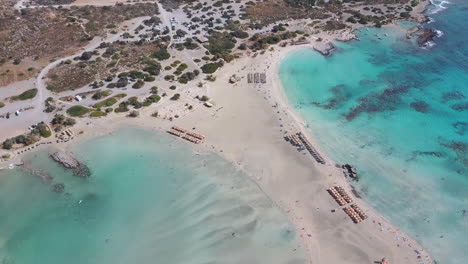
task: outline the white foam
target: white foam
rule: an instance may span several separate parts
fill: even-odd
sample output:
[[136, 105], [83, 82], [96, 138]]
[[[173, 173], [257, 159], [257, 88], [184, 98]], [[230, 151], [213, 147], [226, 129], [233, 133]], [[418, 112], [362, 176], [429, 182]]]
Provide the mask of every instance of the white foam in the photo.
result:
[[421, 48], [426, 49], [427, 49], [431, 48], [437, 44], [433, 41], [426, 41], [428, 42], [424, 43], [423, 47]]
[[447, 9], [447, 4], [451, 4], [450, 3], [449, 1], [441, 0], [430, 0], [430, 1], [433, 6], [429, 11], [429, 14], [435, 14], [446, 9]]
[[439, 38], [443, 36], [444, 35], [443, 31], [439, 30], [435, 30], [436, 34], [436, 37], [440, 37]]

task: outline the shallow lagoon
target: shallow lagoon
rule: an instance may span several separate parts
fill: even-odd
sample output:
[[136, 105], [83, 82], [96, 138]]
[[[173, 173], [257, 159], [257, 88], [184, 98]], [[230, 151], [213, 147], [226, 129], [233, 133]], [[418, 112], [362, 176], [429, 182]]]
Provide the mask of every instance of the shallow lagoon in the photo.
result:
[[[53, 182], [49, 185], [22, 169], [0, 172], [0, 263], [49, 263], [231, 263], [305, 263], [304, 254], [292, 226], [288, 220], [244, 173], [214, 154], [195, 154], [186, 143], [175, 140], [167, 135], [133, 128], [118, 129], [113, 135], [102, 136], [72, 147], [73, 154], [87, 164], [93, 173], [89, 179], [78, 178], [52, 161], [45, 150], [31, 154], [28, 158], [27, 166], [53, 177]], [[64, 193], [53, 193], [52, 186], [57, 183], [64, 183]]]

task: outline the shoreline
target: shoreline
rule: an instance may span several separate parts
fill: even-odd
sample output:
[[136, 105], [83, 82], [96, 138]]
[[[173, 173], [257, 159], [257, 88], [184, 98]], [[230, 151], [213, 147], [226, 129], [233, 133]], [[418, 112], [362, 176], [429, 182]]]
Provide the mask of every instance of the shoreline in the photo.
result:
[[[422, 246], [388, 221], [362, 199], [355, 198], [370, 217], [366, 222], [354, 226], [348, 218], [330, 216], [322, 217], [332, 209], [337, 207], [324, 190], [336, 184], [345, 188], [351, 194], [352, 187], [349, 181], [340, 173], [341, 169], [335, 168], [333, 160], [323, 151], [308, 131], [305, 121], [290, 106], [279, 76], [280, 63], [289, 53], [302, 49], [309, 49], [314, 47], [312, 43], [307, 45], [289, 46], [283, 48], [275, 47], [274, 52], [267, 52], [254, 58], [246, 56], [226, 65], [217, 72], [218, 80], [209, 84], [208, 92], [224, 109], [219, 113], [212, 113], [199, 106], [195, 111], [172, 122], [150, 117], [151, 108], [141, 110], [142, 118], [130, 119], [123, 115], [108, 116], [105, 120], [84, 118], [72, 130], [86, 132], [79, 136], [75, 140], [61, 144], [51, 144], [55, 148], [69, 150], [71, 145], [90, 138], [110, 134], [120, 127], [130, 125], [162, 132], [174, 125], [180, 125], [187, 128], [197, 126], [196, 132], [207, 134], [207, 143], [193, 146], [194, 151], [205, 151], [214, 152], [246, 172], [259, 187], [265, 192], [275, 205], [283, 211], [295, 226], [310, 263], [330, 262], [347, 260], [351, 263], [361, 263], [362, 259], [378, 260], [379, 256], [361, 255], [356, 259], [331, 255], [339, 242], [334, 234], [326, 233], [315, 237], [322, 227], [329, 227], [326, 221], [330, 219], [334, 223], [354, 230], [341, 230], [340, 236], [353, 238], [344, 243], [345, 253], [353, 255], [352, 241], [356, 238], [369, 239], [362, 251], [369, 254], [383, 250], [389, 253], [391, 262], [408, 263], [416, 263], [421, 261], [405, 259], [411, 255], [407, 252], [401, 253], [402, 249], [392, 244], [392, 234], [398, 234], [398, 237], [406, 237], [409, 242], [429, 256], [428, 261], [433, 262], [432, 258]], [[309, 156], [303, 157], [280, 136], [286, 131], [295, 131], [304, 133], [325, 159], [328, 166], [318, 165]], [[271, 82], [264, 85], [244, 85], [245, 79], [233, 85], [225, 85], [232, 74], [245, 76], [249, 65], [251, 70], [264, 70]], [[294, 170], [294, 164], [290, 165], [271, 164], [269, 153], [276, 157], [298, 163], [300, 170]], [[276, 109], [282, 115], [293, 118], [279, 131], [272, 132], [278, 123], [287, 123], [277, 121]], [[246, 106], [244, 101], [235, 100], [249, 95], [248, 105], [255, 110], [239, 113], [236, 108], [227, 105], [241, 107]], [[252, 124], [250, 129], [245, 128], [249, 119], [258, 118], [265, 123]], [[292, 170], [301, 176], [292, 179], [283, 172]], [[244, 127], [236, 127], [229, 123], [233, 116], [239, 124], [244, 123]], [[396, 232], [391, 234], [383, 233], [384, 226]], [[336, 36], [321, 32], [333, 41], [337, 40]], [[259, 139], [259, 135], [265, 135], [260, 145], [256, 144], [255, 140]], [[255, 150], [258, 147], [266, 147], [265, 142], [272, 145], [262, 151]], [[279, 104], [276, 108], [270, 109], [273, 101]], [[309, 187], [315, 191], [310, 195], [305, 187]], [[381, 230], [381, 235], [374, 235], [375, 230]], [[262, 111], [262, 115], [252, 113], [256, 110]], [[227, 138], [232, 139], [237, 146], [232, 145]], [[384, 245], [372, 247], [372, 242]], [[279, 154], [273, 154], [271, 150], [279, 150]], [[282, 175], [290, 179], [277, 179]], [[315, 201], [320, 205], [316, 210], [311, 210], [316, 208]], [[21, 154], [11, 160], [21, 158]], [[298, 194], [287, 193], [293, 190]], [[358, 27], [347, 33], [353, 33]], [[231, 91], [237, 88], [241, 91]], [[233, 129], [234, 133], [227, 130]]]

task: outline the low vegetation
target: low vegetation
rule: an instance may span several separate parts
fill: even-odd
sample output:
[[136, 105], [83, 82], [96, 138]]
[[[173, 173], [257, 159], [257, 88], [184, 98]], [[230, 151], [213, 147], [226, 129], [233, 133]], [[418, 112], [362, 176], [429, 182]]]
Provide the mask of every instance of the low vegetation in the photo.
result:
[[16, 101], [17, 100], [28, 100], [34, 98], [37, 94], [38, 90], [35, 88], [31, 89], [30, 89], [16, 96], [12, 96], [11, 99], [12, 100]]
[[222, 61], [218, 61], [220, 62], [212, 63], [208, 63], [206, 64], [201, 67], [203, 73], [207, 74], [211, 74], [215, 72], [217, 69], [223, 65]]
[[51, 59], [55, 57], [62, 57], [85, 45], [91, 40], [109, 30], [106, 25], [118, 25], [127, 20], [137, 17], [153, 15], [159, 13], [156, 3], [135, 3], [130, 5], [124, 4], [119, 4], [112, 6], [76, 6], [72, 8], [35, 8], [23, 9], [19, 12], [10, 5], [1, 5], [0, 10], [0, 72], [4, 73], [6, 69], [16, 68], [11, 72], [22, 73], [25, 77], [18, 77], [10, 74], [0, 75], [0, 85], [4, 86], [11, 82], [32, 77], [38, 72], [26, 70], [26, 64], [32, 62], [35, 68], [41, 68]]
[[109, 107], [113, 105], [118, 102], [118, 100], [127, 96], [126, 94], [122, 93], [123, 94], [119, 94], [104, 100], [93, 105], [93, 108], [96, 108]]
[[66, 110], [67, 114], [73, 117], [80, 117], [85, 115], [91, 111], [92, 110], [83, 106], [77, 105], [71, 107]]

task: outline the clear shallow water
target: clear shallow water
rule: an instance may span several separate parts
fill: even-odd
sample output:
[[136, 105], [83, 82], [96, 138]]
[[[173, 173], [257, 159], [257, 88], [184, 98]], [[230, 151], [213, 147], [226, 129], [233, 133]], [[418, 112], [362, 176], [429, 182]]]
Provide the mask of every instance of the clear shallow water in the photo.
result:
[[137, 129], [122, 129], [110, 136], [99, 137], [74, 147], [73, 152], [78, 159], [86, 162], [92, 172], [90, 179], [83, 179], [73, 176], [48, 158], [45, 150], [29, 156], [28, 166], [54, 177], [53, 183], [64, 183], [65, 191], [60, 194], [52, 192], [52, 186], [43, 183], [39, 178], [20, 169], [0, 172], [0, 263], [5, 264], [67, 263], [71, 264], [94, 263], [283, 263], [299, 264], [305, 263], [304, 254], [291, 224], [253, 182], [229, 163], [212, 154], [196, 155], [187, 145], [165, 135]]
[[280, 77], [290, 103], [310, 126], [310, 132], [318, 141], [321, 149], [339, 163], [350, 163], [357, 166], [362, 179], [354, 185], [369, 203], [427, 247], [438, 263], [453, 264], [466, 263], [468, 256], [466, 238], [468, 234], [468, 203], [468, 87], [468, 35], [465, 30], [468, 23], [468, 2], [452, 1], [448, 8], [437, 13], [433, 6], [429, 11], [434, 20], [429, 26], [442, 31], [443, 35], [435, 40], [436, 45], [428, 49], [418, 48], [414, 42], [406, 39], [404, 32], [393, 29], [364, 29], [359, 32], [360, 41], [348, 43], [338, 43], [339, 49], [332, 57], [326, 58], [311, 50], [300, 50], [288, 56], [280, 65]]

